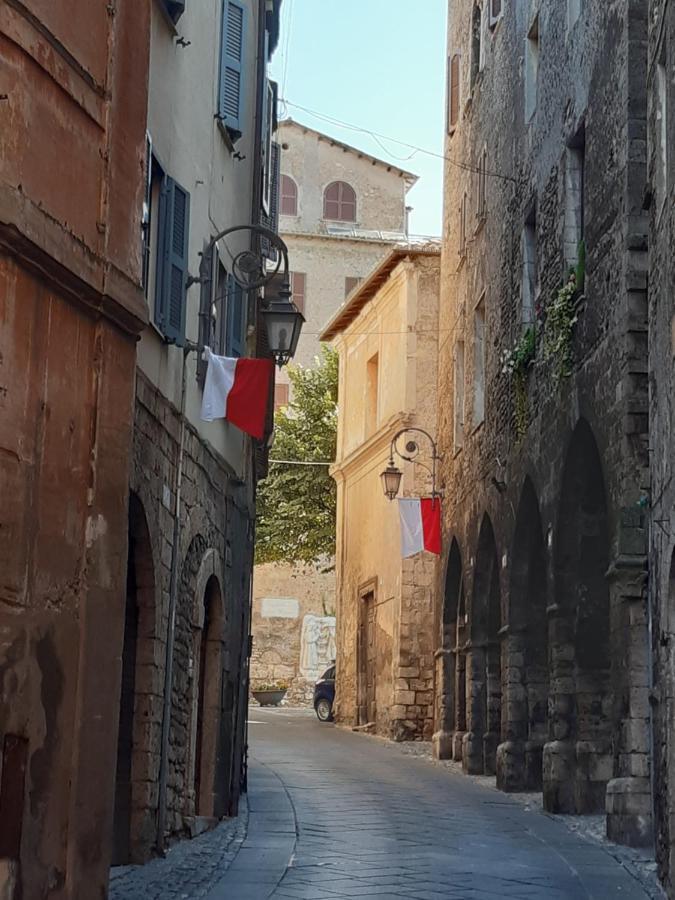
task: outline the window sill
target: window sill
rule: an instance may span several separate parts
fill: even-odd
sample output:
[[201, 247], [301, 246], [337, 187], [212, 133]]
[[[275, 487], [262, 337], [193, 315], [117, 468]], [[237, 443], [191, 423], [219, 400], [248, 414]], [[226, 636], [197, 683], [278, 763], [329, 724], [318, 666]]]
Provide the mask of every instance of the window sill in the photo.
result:
[[495, 19], [491, 20], [489, 25], [489, 29], [492, 34], [493, 38], [499, 30], [503, 17], [503, 11]]
[[455, 459], [461, 454], [463, 449], [463, 445], [459, 445], [461, 446], [456, 447], [453, 452], [453, 459]]
[[232, 131], [228, 126], [223, 123], [217, 112], [214, 117], [217, 123], [218, 128], [223, 138], [225, 145], [230, 153], [234, 153], [236, 141], [241, 137], [241, 133]]
[[174, 21], [164, 3], [163, 0], [157, 0], [156, 4], [159, 8], [160, 12], [168, 27], [173, 38], [178, 35], [177, 22]]
[[480, 422], [473, 426], [471, 433], [472, 438], [473, 437], [477, 435], [483, 427], [485, 423], [485, 419], [482, 419]]
[[479, 235], [485, 226], [487, 218], [487, 215], [484, 213], [478, 217], [475, 227], [474, 232], [474, 237]]
[[461, 270], [466, 262], [467, 257], [466, 250], [462, 251], [459, 251], [459, 260], [456, 272], [458, 272]]

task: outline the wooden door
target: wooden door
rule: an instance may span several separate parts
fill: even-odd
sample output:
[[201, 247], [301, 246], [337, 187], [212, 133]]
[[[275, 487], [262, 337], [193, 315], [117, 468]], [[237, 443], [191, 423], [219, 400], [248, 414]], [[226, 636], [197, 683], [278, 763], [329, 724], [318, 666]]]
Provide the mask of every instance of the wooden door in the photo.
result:
[[363, 725], [375, 721], [376, 705], [376, 658], [377, 654], [376, 635], [376, 610], [374, 593], [371, 591], [361, 596], [359, 614], [358, 657], [358, 724]]

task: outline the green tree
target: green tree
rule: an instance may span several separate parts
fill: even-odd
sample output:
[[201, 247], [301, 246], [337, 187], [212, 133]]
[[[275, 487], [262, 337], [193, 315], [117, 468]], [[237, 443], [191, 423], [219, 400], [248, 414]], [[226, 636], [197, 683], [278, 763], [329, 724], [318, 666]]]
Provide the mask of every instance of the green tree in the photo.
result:
[[321, 463], [334, 460], [336, 451], [337, 419], [338, 354], [324, 345], [318, 366], [311, 368], [292, 367], [289, 372], [292, 388], [292, 399], [288, 407], [279, 411], [275, 417], [275, 435], [268, 477], [258, 485], [256, 562], [313, 563], [333, 558], [335, 550], [336, 488], [326, 465], [306, 466], [273, 461], [284, 460]]

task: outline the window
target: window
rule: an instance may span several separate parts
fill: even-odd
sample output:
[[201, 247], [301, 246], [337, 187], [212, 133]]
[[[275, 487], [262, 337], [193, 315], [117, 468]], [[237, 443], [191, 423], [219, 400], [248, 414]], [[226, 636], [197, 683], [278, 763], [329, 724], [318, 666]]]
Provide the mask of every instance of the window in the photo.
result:
[[360, 277], [349, 276], [345, 278], [345, 298], [359, 285], [362, 280]]
[[279, 409], [288, 406], [289, 398], [289, 384], [275, 383], [274, 398], [274, 408], [275, 412]]
[[331, 184], [325, 189], [324, 196], [324, 218], [329, 220], [351, 222], [356, 222], [356, 195], [354, 189], [347, 182], [337, 181]]
[[459, 213], [460, 218], [459, 237], [459, 252], [460, 258], [464, 258], [466, 256], [467, 234], [467, 196], [465, 192], [462, 198]]
[[378, 411], [378, 385], [379, 365], [378, 354], [376, 354], [367, 361], [367, 369], [366, 388], [367, 392], [366, 401], [366, 413], [365, 432], [366, 438], [376, 430]]
[[[270, 190], [268, 212], [263, 205], [260, 214], [260, 221], [262, 225], [275, 233], [278, 233], [279, 225], [280, 179], [280, 168], [281, 148], [277, 142], [272, 141], [270, 147]], [[263, 237], [261, 241], [261, 250], [264, 257], [274, 262], [277, 258], [277, 252], [268, 239]]]
[[537, 15], [534, 19], [527, 36], [526, 47], [525, 78], [525, 122], [529, 123], [532, 119], [536, 110], [537, 104], [539, 48], [539, 19]]
[[475, 427], [483, 423], [485, 416], [485, 395], [486, 355], [485, 314], [485, 296], [484, 293], [474, 311], [474, 372], [473, 423]]
[[482, 14], [480, 5], [477, 1], [473, 6], [472, 21], [471, 46], [471, 63], [470, 84], [472, 90], [483, 65], [482, 28]]
[[223, 0], [222, 10], [218, 114], [219, 122], [236, 136], [240, 136], [244, 126], [245, 78], [246, 9], [239, 0]]
[[522, 261], [521, 294], [521, 323], [528, 326], [535, 321], [535, 310], [539, 292], [538, 269], [537, 237], [536, 211], [534, 207], [526, 219], [521, 238]]
[[583, 0], [567, 0], [567, 26], [569, 32], [582, 14]]
[[572, 268], [578, 264], [580, 245], [584, 238], [585, 149], [585, 131], [583, 127], [569, 144], [566, 150], [565, 169], [565, 208], [564, 231], [564, 254], [567, 267]]
[[453, 133], [458, 121], [459, 116], [460, 98], [460, 56], [457, 52], [449, 59], [448, 68], [448, 116], [447, 129], [449, 134]]
[[459, 450], [463, 445], [464, 437], [465, 362], [464, 353], [464, 341], [458, 341], [455, 346], [453, 388], [454, 398], [453, 421], [453, 440], [455, 450]]
[[225, 355], [229, 357], [242, 357], [245, 353], [245, 349], [247, 318], [246, 294], [243, 288], [230, 273], [227, 273], [225, 281], [226, 301], [226, 322]]
[[490, 8], [490, 27], [494, 27], [498, 21], [501, 17], [503, 10], [503, 0], [489, 0]]
[[166, 174], [152, 153], [152, 144], [148, 137], [146, 144], [148, 159], [146, 163], [146, 187], [142, 219], [143, 225], [143, 277], [146, 296], [153, 309], [155, 323], [168, 342], [182, 345], [185, 336], [186, 286], [188, 263], [190, 195], [184, 188]]
[[487, 150], [485, 147], [481, 154], [478, 167], [477, 204], [476, 210], [478, 223], [482, 222], [485, 218], [487, 213]]
[[655, 170], [654, 187], [657, 206], [656, 210], [659, 215], [665, 201], [668, 189], [668, 124], [667, 107], [668, 85], [666, 62], [665, 41], [659, 57], [655, 72], [656, 101], [655, 142]]
[[262, 200], [263, 212], [269, 216], [271, 215], [271, 207], [273, 200], [274, 165], [273, 136], [276, 126], [277, 117], [276, 113], [278, 88], [276, 82], [267, 80], [264, 91], [264, 117], [261, 154]]
[[185, 0], [161, 0], [161, 5], [165, 13], [175, 25], [185, 11]]
[[298, 190], [295, 182], [289, 175], [281, 174], [280, 196], [280, 211], [282, 215], [291, 216], [298, 216]]
[[306, 274], [298, 272], [290, 272], [290, 282], [292, 293], [292, 299], [299, 311], [304, 313], [305, 307], [305, 302]]

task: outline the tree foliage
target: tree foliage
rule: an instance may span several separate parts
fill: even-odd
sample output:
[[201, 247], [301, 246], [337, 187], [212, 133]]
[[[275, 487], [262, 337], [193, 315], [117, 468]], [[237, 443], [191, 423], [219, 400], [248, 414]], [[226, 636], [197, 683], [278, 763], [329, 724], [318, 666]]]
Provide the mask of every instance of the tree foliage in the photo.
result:
[[336, 486], [326, 466], [289, 465], [275, 460], [294, 460], [308, 462], [331, 462], [335, 459], [337, 430], [338, 354], [330, 348], [323, 347], [319, 365], [313, 368], [292, 367], [289, 372], [292, 388], [292, 398], [288, 407], [277, 412], [275, 419], [275, 435], [268, 477], [258, 486], [256, 562], [313, 563], [333, 559], [335, 549]]

